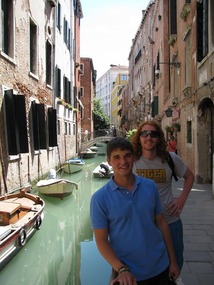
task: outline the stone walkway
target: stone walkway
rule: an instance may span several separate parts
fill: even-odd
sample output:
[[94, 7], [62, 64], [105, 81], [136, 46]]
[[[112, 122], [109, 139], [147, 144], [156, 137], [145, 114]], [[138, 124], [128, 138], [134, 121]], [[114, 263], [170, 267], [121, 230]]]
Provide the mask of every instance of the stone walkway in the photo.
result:
[[[194, 184], [182, 213], [181, 217], [183, 222], [184, 232], [184, 245], [185, 249], [184, 253], [185, 261], [182, 271], [182, 280], [185, 285], [214, 285], [214, 200], [212, 197], [212, 184]], [[177, 182], [173, 182], [175, 196], [178, 195], [182, 189], [182, 179]]]

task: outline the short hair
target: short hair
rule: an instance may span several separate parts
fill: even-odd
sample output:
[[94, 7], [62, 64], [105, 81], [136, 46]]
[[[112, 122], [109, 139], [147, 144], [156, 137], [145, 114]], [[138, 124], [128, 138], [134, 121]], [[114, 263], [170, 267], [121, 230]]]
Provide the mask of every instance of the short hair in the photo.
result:
[[134, 152], [132, 144], [126, 139], [122, 137], [117, 137], [108, 142], [107, 147], [107, 151], [106, 149], [107, 154], [107, 158], [110, 159], [111, 154], [113, 151], [118, 149], [123, 150], [127, 150], [131, 151], [132, 154], [134, 154]]

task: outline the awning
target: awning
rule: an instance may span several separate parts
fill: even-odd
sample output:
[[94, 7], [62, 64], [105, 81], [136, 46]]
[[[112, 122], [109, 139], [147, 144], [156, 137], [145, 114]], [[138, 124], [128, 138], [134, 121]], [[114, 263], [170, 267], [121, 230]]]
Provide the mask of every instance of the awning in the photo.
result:
[[79, 98], [76, 96], [76, 98], [81, 107], [84, 109], [84, 106]]

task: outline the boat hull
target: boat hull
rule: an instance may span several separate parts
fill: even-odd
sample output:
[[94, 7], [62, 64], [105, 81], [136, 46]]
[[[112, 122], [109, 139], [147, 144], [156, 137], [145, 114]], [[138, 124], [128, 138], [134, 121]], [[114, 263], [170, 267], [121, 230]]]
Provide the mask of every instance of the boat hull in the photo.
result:
[[75, 188], [77, 189], [77, 184], [68, 180], [62, 179], [49, 179], [47, 180], [41, 180], [37, 183], [37, 187], [38, 187], [40, 193], [45, 195], [48, 196], [60, 198], [63, 198], [72, 194], [72, 193]]
[[72, 159], [67, 161], [62, 165], [64, 166], [62, 166], [65, 172], [69, 174], [78, 172], [82, 170], [85, 164], [85, 162], [81, 159]]
[[39, 196], [33, 195], [24, 191], [20, 191], [20, 193], [9, 194], [5, 196], [0, 196], [0, 215], [6, 215], [1, 219], [0, 230], [0, 270], [12, 259], [25, 244], [32, 236], [36, 231], [40, 229], [44, 215], [43, 212], [45, 204], [43, 200]]

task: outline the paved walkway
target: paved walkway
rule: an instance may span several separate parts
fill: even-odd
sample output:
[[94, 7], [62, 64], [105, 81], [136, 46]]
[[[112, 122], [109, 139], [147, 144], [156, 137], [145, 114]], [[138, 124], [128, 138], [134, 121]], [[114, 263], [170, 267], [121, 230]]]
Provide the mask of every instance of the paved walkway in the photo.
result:
[[[182, 218], [184, 230], [184, 243], [185, 249], [184, 253], [185, 261], [182, 271], [182, 279], [185, 285], [214, 285], [214, 200], [212, 197], [212, 184], [194, 184], [192, 191], [191, 191], [181, 216]], [[173, 182], [175, 195], [179, 194], [182, 189], [182, 179], [177, 182]]]

